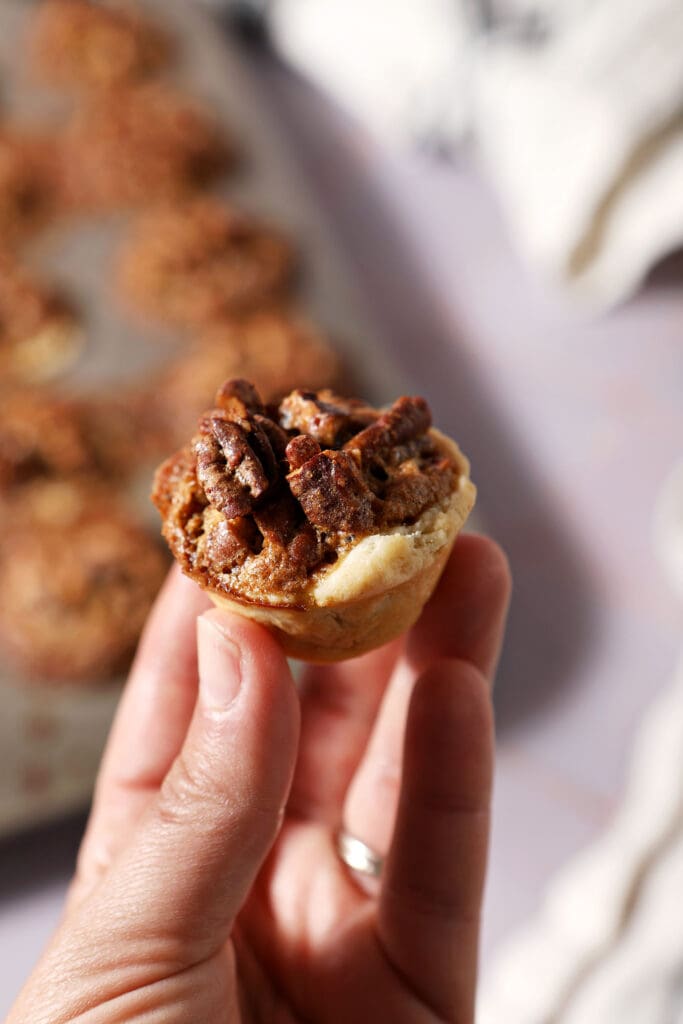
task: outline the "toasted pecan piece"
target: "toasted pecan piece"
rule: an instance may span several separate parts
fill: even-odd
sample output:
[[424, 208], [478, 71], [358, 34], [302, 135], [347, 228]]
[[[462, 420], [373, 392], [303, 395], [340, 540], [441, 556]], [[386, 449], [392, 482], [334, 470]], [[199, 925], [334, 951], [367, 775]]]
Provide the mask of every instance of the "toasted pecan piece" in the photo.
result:
[[[356, 539], [402, 522], [413, 523], [429, 505], [443, 501], [457, 484], [457, 466], [430, 432], [431, 416], [424, 399], [403, 397], [383, 412], [360, 401], [341, 397], [330, 391], [292, 391], [277, 407], [264, 405], [254, 387], [244, 380], [229, 380], [218, 390], [215, 407], [200, 418], [198, 430], [190, 444], [164, 465], [158, 475], [154, 498], [164, 518], [164, 532], [185, 569], [210, 579], [216, 567], [212, 560], [220, 549], [221, 574], [229, 574], [228, 551], [234, 560], [233, 569], [248, 569], [252, 586], [260, 575], [262, 587], [272, 584], [275, 563], [279, 580], [289, 572], [288, 589], [302, 588], [311, 573], [331, 563]], [[233, 524], [251, 522], [248, 529]]]

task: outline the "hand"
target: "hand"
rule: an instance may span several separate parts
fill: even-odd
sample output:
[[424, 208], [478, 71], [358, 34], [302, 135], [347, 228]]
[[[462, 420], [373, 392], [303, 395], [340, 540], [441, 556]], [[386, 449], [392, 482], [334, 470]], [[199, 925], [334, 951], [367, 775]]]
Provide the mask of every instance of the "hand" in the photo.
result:
[[[299, 700], [288, 666], [275, 640], [260, 625], [210, 609], [200, 590], [173, 571], [150, 619], [104, 755], [92, 813], [62, 923], [6, 1024], [144, 1022], [170, 1024], [348, 1024], [353, 1021], [405, 1024], [472, 1023], [481, 896], [485, 871], [492, 762], [492, 722], [488, 692], [500, 645], [509, 589], [506, 561], [495, 546], [481, 537], [460, 537], [436, 592], [416, 627], [403, 640], [351, 662], [306, 668]], [[342, 820], [348, 830], [387, 856], [381, 886], [369, 893], [337, 857], [334, 838]]]

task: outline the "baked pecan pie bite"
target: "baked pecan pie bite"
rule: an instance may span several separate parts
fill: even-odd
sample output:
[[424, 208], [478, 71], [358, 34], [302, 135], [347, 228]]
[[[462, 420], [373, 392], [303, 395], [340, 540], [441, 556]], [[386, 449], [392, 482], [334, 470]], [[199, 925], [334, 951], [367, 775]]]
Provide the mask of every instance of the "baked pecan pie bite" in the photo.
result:
[[378, 410], [361, 401], [341, 397], [330, 391], [293, 391], [276, 406], [265, 405], [252, 385], [240, 379], [227, 381], [216, 394], [215, 407], [202, 415], [192, 441], [157, 470], [153, 498], [163, 518], [163, 533], [183, 571], [207, 591], [216, 604], [260, 620], [279, 636], [288, 655], [311, 661], [332, 661], [352, 657], [389, 641], [413, 625], [436, 583], [456, 536], [474, 504], [475, 490], [469, 479], [469, 463], [454, 443], [432, 427], [430, 410], [423, 398], [401, 397], [388, 409]]
[[38, 6], [33, 18], [29, 43], [31, 64], [37, 77], [51, 84], [71, 89], [104, 88], [133, 82], [161, 70], [168, 62], [171, 50], [170, 40], [160, 28], [143, 17], [128, 4], [96, 3], [85, 0], [46, 0]]
[[224, 171], [234, 160], [234, 151], [218, 123], [194, 100], [163, 85], [153, 82], [135, 86], [123, 87], [92, 95], [75, 113], [66, 127], [61, 148], [61, 184], [65, 206], [76, 209], [110, 209], [178, 198], [204, 185]]
[[291, 245], [278, 231], [211, 197], [201, 197], [182, 204], [160, 208], [141, 216], [121, 255], [119, 280], [123, 296], [135, 309], [162, 322], [195, 328], [223, 315], [246, 312], [285, 292], [292, 276], [294, 260]]
[[[3, 531], [0, 564], [0, 642], [16, 669], [27, 677], [68, 682], [105, 680], [125, 670], [132, 656], [146, 618], [167, 569], [167, 559], [153, 536], [137, 524], [110, 496], [63, 485], [61, 493], [44, 485], [40, 496], [35, 490], [37, 517], [17, 519]], [[46, 519], [49, 508], [59, 510], [57, 519]]]
[[0, 507], [24, 492], [28, 485], [46, 482], [98, 482], [107, 484], [127, 477], [159, 451], [157, 439], [152, 430], [140, 440], [145, 424], [137, 415], [138, 403], [129, 404], [123, 396], [65, 397], [37, 389], [10, 390], [0, 401]]

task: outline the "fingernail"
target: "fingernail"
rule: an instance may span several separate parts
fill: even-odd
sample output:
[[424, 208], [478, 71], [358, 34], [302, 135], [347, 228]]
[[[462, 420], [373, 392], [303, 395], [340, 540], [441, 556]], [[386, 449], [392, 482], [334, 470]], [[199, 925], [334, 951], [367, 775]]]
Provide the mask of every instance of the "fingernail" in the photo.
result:
[[198, 621], [198, 646], [199, 692], [201, 701], [207, 709], [224, 710], [230, 706], [237, 696], [241, 685], [241, 659], [239, 647], [207, 616], [199, 616]]

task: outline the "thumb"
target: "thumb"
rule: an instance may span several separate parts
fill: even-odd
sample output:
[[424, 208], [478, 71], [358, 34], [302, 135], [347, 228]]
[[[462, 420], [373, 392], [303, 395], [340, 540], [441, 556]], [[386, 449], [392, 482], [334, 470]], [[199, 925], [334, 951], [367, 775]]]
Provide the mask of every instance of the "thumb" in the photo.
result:
[[195, 959], [208, 956], [223, 944], [279, 829], [295, 763], [299, 728], [299, 703], [289, 667], [276, 641], [261, 625], [214, 609], [198, 618], [199, 697], [183, 747], [161, 787], [160, 793], [107, 879], [106, 903], [117, 906], [117, 916], [138, 939], [162, 937]]

